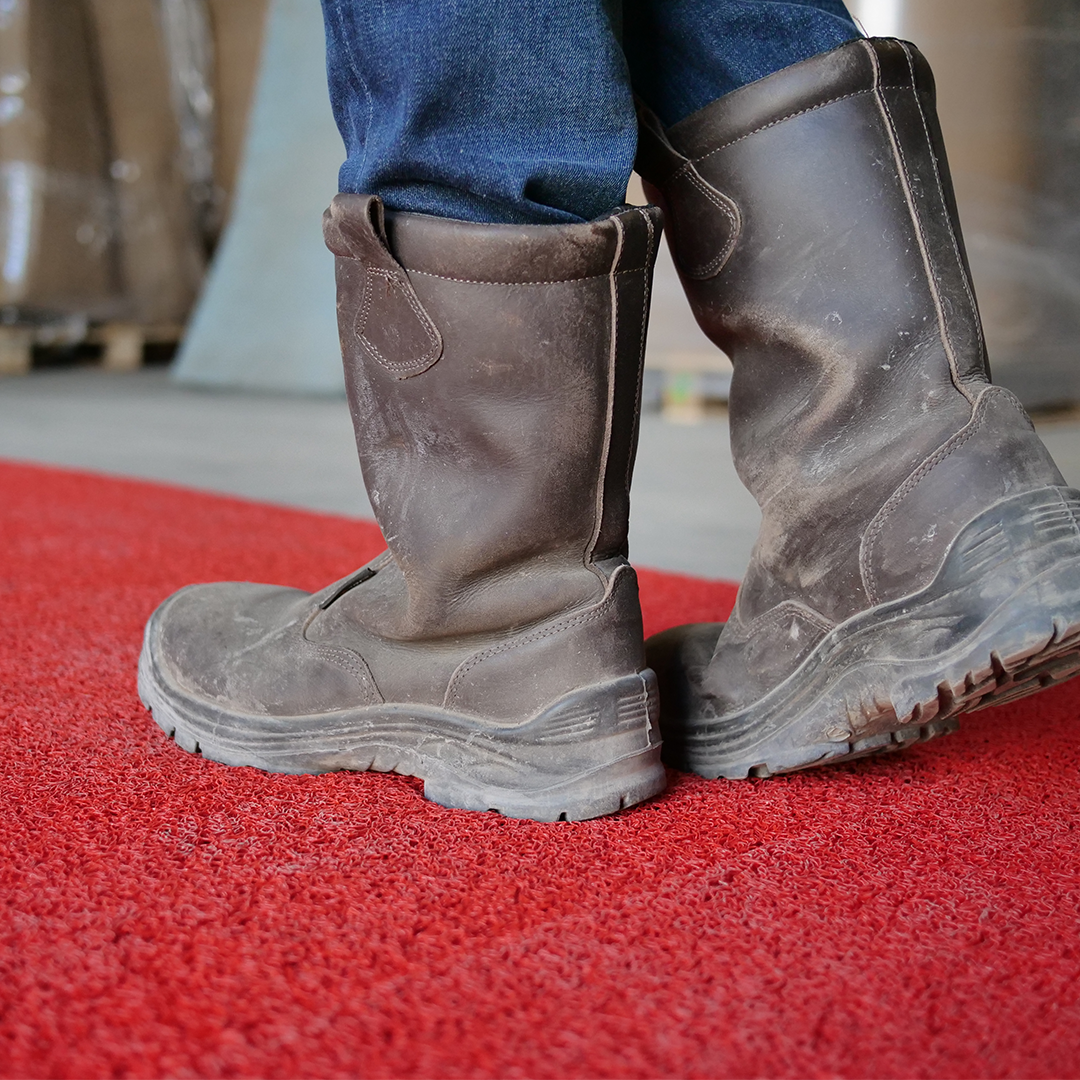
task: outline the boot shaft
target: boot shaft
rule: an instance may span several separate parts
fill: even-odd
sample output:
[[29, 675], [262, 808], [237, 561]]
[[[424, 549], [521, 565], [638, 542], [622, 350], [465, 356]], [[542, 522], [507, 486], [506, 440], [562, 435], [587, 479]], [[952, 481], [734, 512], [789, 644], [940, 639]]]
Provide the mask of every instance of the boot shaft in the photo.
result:
[[640, 165], [647, 180], [665, 193], [667, 229], [682, 276], [704, 330], [736, 357], [749, 349], [787, 345], [809, 353], [822, 364], [869, 355], [898, 355], [920, 347], [939, 349], [957, 383], [989, 379], [979, 318], [957, 219], [954, 196], [936, 114], [933, 72], [911, 44], [889, 39], [858, 40], [739, 89], [665, 131], [644, 108]]
[[701, 327], [734, 359], [730, 409], [733, 454], [740, 476], [765, 510], [762, 532], [739, 605], [745, 615], [767, 611], [794, 590], [829, 620], [846, 617], [868, 602], [860, 553], [864, 532], [901, 482], [971, 421], [974, 402], [987, 387], [989, 372], [935, 111], [932, 73], [914, 46], [894, 40], [858, 40], [735, 91], [664, 132], [644, 109], [640, 167], [662, 202], [676, 262]]
[[763, 510], [761, 530], [729, 622], [676, 628], [652, 641], [648, 660], [659, 675], [670, 764], [716, 777], [761, 776], [895, 749], [954, 730], [956, 712], [1032, 690], [1076, 669], [1076, 636], [1080, 620], [1080, 547], [1076, 524], [1077, 493], [1068, 490], [1016, 398], [991, 382], [935, 111], [931, 72], [913, 45], [893, 40], [858, 40], [737, 90], [664, 132], [643, 109], [640, 170], [660, 191], [676, 262], [701, 325], [733, 358], [730, 409], [734, 463]]
[[659, 224], [655, 208], [627, 210], [581, 226], [491, 226], [413, 215], [384, 215], [378, 199], [341, 194], [328, 211], [325, 226], [328, 245], [337, 257], [339, 321], [349, 397], [365, 484], [395, 563], [401, 581], [379, 615], [384, 633], [405, 638], [482, 633], [507, 624], [525, 625], [602, 595], [607, 580], [596, 564], [626, 555], [630, 473], [634, 456], [648, 297]]

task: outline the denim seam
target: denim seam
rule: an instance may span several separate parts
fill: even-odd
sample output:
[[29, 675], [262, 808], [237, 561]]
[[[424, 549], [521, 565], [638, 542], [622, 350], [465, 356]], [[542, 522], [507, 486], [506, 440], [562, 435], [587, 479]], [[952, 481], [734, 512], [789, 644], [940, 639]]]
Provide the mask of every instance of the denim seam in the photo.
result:
[[366, 105], [367, 118], [362, 149], [361, 166], [366, 162], [370, 130], [373, 117], [373, 107], [371, 93], [366, 81], [363, 76], [359, 65], [353, 52], [352, 43], [353, 38], [346, 25], [342, 10], [342, 0], [335, 0], [334, 7], [338, 17], [339, 26], [344, 32], [342, 37], [349, 59], [349, 66], [360, 85], [364, 94]]

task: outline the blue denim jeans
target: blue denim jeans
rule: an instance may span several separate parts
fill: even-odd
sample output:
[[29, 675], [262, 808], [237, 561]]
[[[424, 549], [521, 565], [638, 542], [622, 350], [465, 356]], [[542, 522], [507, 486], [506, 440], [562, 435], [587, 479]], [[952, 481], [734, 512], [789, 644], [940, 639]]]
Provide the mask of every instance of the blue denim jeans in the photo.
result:
[[390, 208], [481, 222], [564, 223], [592, 220], [623, 200], [636, 149], [635, 92], [669, 126], [732, 90], [860, 35], [841, 0], [549, 0], [541, 5], [532, 0], [322, 0], [327, 32], [328, 73], [332, 107], [348, 153], [338, 180], [342, 191], [378, 194]]

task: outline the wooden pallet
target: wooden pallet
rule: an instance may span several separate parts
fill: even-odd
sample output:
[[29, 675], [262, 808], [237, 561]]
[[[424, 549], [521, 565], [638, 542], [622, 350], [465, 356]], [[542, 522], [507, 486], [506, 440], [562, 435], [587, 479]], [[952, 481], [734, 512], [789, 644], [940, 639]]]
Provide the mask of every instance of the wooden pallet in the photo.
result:
[[32, 350], [34, 342], [34, 332], [31, 328], [0, 326], [0, 376], [25, 374], [29, 372], [32, 364]]
[[[143, 365], [146, 345], [175, 344], [181, 340], [184, 328], [174, 324], [152, 325], [114, 321], [90, 325], [82, 339], [83, 343], [101, 347], [100, 365], [103, 370], [118, 372], [137, 370]], [[0, 326], [0, 376], [28, 374], [33, 366], [33, 349], [36, 344], [54, 344], [53, 340], [33, 326]]]

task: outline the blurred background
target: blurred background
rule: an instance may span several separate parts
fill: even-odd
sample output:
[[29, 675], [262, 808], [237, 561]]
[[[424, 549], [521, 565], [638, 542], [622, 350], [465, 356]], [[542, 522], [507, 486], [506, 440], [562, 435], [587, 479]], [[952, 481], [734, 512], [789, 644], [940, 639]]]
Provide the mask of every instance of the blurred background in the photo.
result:
[[[332, 259], [321, 244], [320, 214], [334, 193], [342, 151], [326, 95], [319, 0], [0, 0], [0, 455], [139, 475], [366, 517], [344, 408], [334, 312]], [[1080, 0], [848, 0], [867, 32], [915, 40], [935, 69], [942, 122], [995, 377], [1033, 409], [1068, 478], [1080, 465]], [[757, 510], [734, 476], [724, 450], [730, 363], [695, 327], [665, 249], [658, 264], [645, 379], [646, 418], [635, 488], [636, 551], [644, 562], [716, 576], [739, 576], [756, 529]], [[635, 177], [628, 198], [644, 202]]]
[[[0, 370], [10, 374], [50, 365], [96, 362], [111, 370], [169, 361], [184, 337], [234, 204], [260, 64], [266, 46], [263, 98], [292, 100], [288, 120], [298, 131], [252, 132], [255, 157], [265, 142], [293, 177], [250, 177], [251, 196], [271, 201], [250, 225], [259, 229], [278, 216], [310, 218], [298, 239], [317, 251], [319, 212], [331, 194], [340, 148], [325, 99], [317, 0], [278, 2], [269, 36], [270, 0], [0, 0]], [[1034, 408], [1068, 405], [1080, 397], [1080, 102], [1080, 2], [1065, 0], [851, 0], [850, 8], [869, 33], [907, 37], [920, 45], [936, 71], [942, 121], [996, 378]], [[311, 337], [261, 333], [257, 350], [220, 337], [220, 327], [206, 327], [213, 337], [193, 340], [176, 373], [186, 381], [320, 391], [336, 389], [332, 326], [314, 347], [330, 347], [330, 360], [268, 356], [268, 351], [312, 349]], [[723, 358], [693, 329], [666, 259], [657, 290], [647, 397], [654, 408], [723, 401], [728, 369]], [[266, 262], [234, 251], [234, 273], [251, 267], [256, 281], [267, 278]], [[306, 195], [312, 204], [295, 213], [294, 204]], [[282, 323], [291, 312], [270, 305]], [[297, 278], [307, 259], [291, 261]], [[295, 152], [307, 128], [303, 157]], [[316, 305], [324, 317], [333, 304]]]
[[113, 370], [168, 359], [181, 339], [230, 210], [265, 28], [267, 0], [0, 0], [0, 320], [2, 324], [0, 370], [15, 374], [33, 366], [98, 359]]

